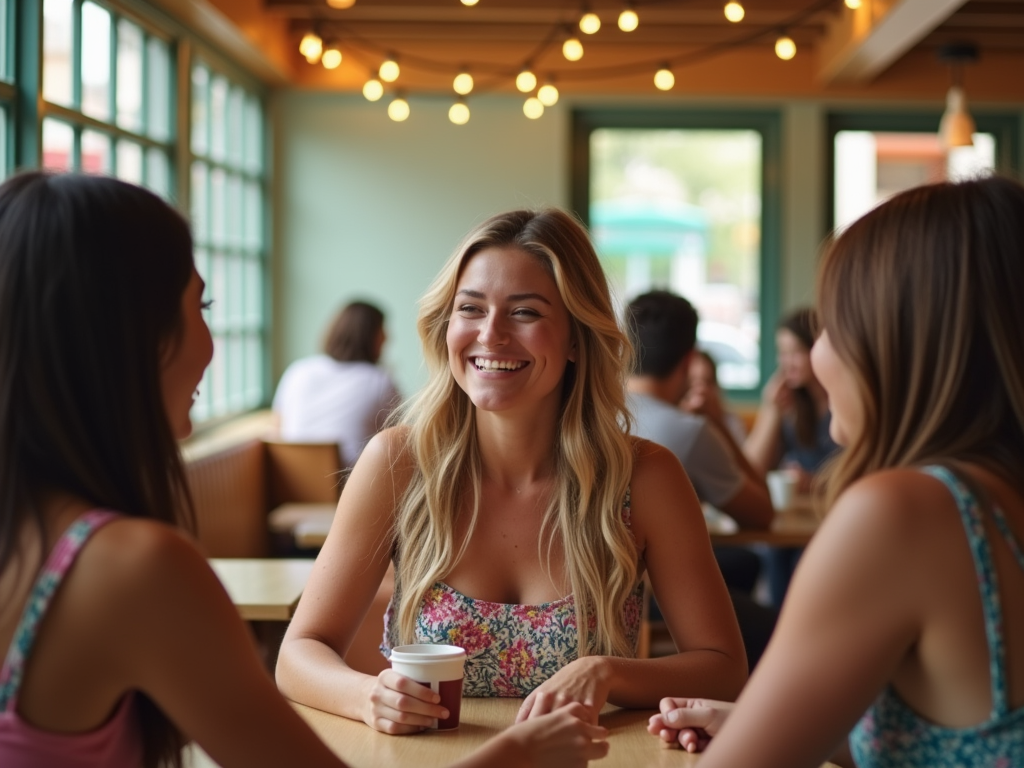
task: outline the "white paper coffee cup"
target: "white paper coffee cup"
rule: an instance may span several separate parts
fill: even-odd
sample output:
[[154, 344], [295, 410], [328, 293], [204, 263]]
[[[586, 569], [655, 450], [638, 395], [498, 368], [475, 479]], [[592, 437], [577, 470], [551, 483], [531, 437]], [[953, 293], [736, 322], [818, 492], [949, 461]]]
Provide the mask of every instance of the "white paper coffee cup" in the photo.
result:
[[767, 472], [766, 478], [772, 504], [776, 511], [783, 511], [791, 505], [795, 494], [798, 480], [796, 473], [791, 470], [776, 470]]
[[390, 661], [393, 670], [429, 688], [441, 696], [440, 704], [448, 710], [450, 716], [444, 720], [434, 720], [433, 728], [442, 730], [458, 728], [460, 718], [464, 669], [466, 654], [464, 649], [457, 646], [441, 644], [411, 644], [392, 648]]

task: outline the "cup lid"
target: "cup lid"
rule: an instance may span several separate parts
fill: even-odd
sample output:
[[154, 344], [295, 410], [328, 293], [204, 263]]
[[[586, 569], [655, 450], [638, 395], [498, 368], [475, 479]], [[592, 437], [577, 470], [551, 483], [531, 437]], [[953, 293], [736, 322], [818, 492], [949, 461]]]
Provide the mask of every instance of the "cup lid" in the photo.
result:
[[465, 658], [467, 652], [462, 648], [457, 646], [445, 644], [411, 644], [394, 647], [391, 652], [392, 661], [418, 662], [429, 661], [445, 661]]

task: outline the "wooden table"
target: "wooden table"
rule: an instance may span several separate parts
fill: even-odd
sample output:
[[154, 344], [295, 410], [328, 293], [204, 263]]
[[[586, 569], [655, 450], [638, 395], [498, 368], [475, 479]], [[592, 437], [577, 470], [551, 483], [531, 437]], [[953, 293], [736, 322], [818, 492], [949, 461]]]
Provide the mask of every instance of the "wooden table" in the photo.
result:
[[767, 530], [737, 530], [734, 522], [730, 519], [721, 517], [721, 513], [706, 511], [705, 515], [713, 546], [763, 544], [782, 547], [801, 547], [807, 545], [821, 522], [815, 511], [813, 499], [809, 496], [798, 496], [788, 508], [776, 513], [771, 527]]
[[236, 606], [242, 619], [249, 621], [287, 621], [291, 619], [313, 567], [315, 561], [311, 559], [255, 559], [216, 558], [208, 560]]
[[323, 545], [332, 524], [337, 504], [333, 503], [298, 503], [293, 502], [280, 505], [269, 514], [268, 525], [271, 533], [286, 534], [293, 537], [295, 546], [306, 549], [319, 549]]
[[[352, 768], [378, 768], [382, 766], [415, 766], [419, 768], [442, 768], [466, 756], [490, 738], [513, 723], [522, 700], [516, 699], [486, 699], [470, 698], [463, 701], [460, 727], [457, 731], [424, 733], [407, 736], [391, 736], [377, 732], [360, 722], [350, 720], [297, 704], [292, 705], [326, 744]], [[646, 727], [653, 710], [624, 710], [608, 707], [606, 713], [601, 715], [600, 723], [609, 729], [611, 749], [607, 758], [591, 763], [597, 768], [685, 768], [697, 765], [700, 757], [669, 746], [647, 733]]]

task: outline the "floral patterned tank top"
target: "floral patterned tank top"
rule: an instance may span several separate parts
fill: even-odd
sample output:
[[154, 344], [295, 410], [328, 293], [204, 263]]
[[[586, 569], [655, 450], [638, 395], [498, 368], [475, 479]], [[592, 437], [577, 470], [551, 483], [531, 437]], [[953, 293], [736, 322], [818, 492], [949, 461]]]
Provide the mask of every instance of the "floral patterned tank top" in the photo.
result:
[[[506, 604], [474, 599], [440, 581], [435, 583], [422, 602], [416, 623], [414, 643], [451, 644], [464, 648], [467, 655], [464, 674], [463, 695], [471, 697], [524, 697], [566, 665], [578, 658], [578, 636], [574, 596], [570, 594], [557, 600], [537, 605]], [[627, 598], [623, 607], [624, 623], [634, 654], [637, 647], [642, 613], [644, 584], [641, 580]], [[383, 642], [380, 647], [382, 653], [389, 658], [391, 649], [399, 644], [395, 605], [399, 592], [396, 584], [396, 592], [385, 613]], [[623, 506], [623, 518], [628, 528], [630, 524], [630, 499], [628, 491]], [[590, 631], [596, 626], [592, 615]]]
[[[981, 724], [964, 728], [943, 727], [926, 720], [910, 708], [893, 688], [887, 686], [851, 732], [849, 739], [851, 752], [859, 768], [1014, 768], [1024, 765], [1024, 707], [1011, 710], [1008, 701], [1005, 649], [997, 575], [984, 526], [982, 510], [973, 494], [954, 474], [944, 467], [930, 466], [922, 471], [942, 481], [956, 500], [975, 564], [982, 601], [988, 645], [993, 708], [989, 718]], [[1019, 566], [1024, 570], [1024, 554], [999, 509], [992, 508], [994, 523], [1013, 553]]]

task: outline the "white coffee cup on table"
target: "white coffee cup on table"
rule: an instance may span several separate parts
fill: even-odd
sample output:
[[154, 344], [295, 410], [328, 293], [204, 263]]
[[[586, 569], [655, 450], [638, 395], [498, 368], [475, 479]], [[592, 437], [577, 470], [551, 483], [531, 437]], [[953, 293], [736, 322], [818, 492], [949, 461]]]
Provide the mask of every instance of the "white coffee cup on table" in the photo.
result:
[[769, 471], [766, 476], [767, 482], [772, 504], [776, 511], [782, 511], [786, 509], [792, 504], [798, 482], [797, 472], [787, 469]]
[[461, 647], [443, 644], [413, 644], [394, 647], [390, 658], [392, 669], [398, 673], [415, 681], [439, 694], [441, 706], [448, 710], [449, 718], [442, 720], [434, 720], [433, 728], [444, 730], [459, 728], [464, 670], [466, 651]]

